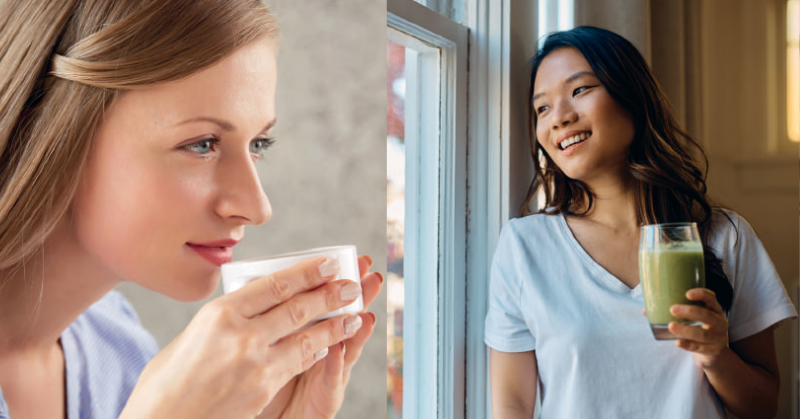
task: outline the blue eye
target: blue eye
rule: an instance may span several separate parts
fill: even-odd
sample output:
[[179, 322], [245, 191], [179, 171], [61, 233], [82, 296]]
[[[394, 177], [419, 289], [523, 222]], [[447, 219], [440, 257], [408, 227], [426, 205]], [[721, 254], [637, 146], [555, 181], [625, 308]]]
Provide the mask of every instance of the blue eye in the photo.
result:
[[185, 149], [192, 152], [203, 155], [207, 154], [215, 149], [215, 145], [220, 141], [218, 138], [213, 137], [209, 138], [206, 138], [191, 144], [184, 146]]
[[271, 137], [262, 137], [252, 141], [250, 144], [250, 152], [259, 157], [267, 151], [273, 143], [274, 143], [275, 139]]

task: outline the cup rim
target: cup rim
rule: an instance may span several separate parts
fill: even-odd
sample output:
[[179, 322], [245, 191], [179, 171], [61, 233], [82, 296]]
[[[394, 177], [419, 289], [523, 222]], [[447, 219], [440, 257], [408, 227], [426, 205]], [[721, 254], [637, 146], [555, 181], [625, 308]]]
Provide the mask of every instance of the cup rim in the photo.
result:
[[234, 261], [225, 264], [222, 266], [237, 266], [257, 262], [293, 257], [303, 256], [316, 253], [335, 252], [345, 250], [350, 250], [355, 249], [355, 245], [338, 245], [332, 246], [314, 248], [284, 253], [280, 254]]

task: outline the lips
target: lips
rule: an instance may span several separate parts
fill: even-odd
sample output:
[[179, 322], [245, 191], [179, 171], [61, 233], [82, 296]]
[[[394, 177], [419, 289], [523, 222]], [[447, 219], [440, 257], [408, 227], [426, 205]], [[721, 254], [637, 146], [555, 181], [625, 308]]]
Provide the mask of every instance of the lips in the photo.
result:
[[565, 132], [558, 136], [555, 144], [560, 153], [561, 154], [566, 156], [570, 155], [583, 145], [585, 141], [591, 137], [592, 131], [572, 130], [571, 131]]
[[229, 239], [199, 243], [186, 243], [186, 245], [206, 260], [215, 266], [219, 266], [232, 260], [233, 252], [233, 247], [237, 244], [239, 240]]
[[570, 146], [581, 142], [585, 140], [591, 136], [592, 132], [590, 131], [584, 131], [572, 130], [561, 134], [558, 136], [556, 144], [560, 150], [566, 150]]

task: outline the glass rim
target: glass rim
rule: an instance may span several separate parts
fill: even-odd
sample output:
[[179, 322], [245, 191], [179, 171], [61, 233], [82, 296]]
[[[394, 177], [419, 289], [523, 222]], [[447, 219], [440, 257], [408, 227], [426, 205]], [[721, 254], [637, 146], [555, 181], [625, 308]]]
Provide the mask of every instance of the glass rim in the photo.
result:
[[666, 227], [671, 228], [693, 228], [691, 227], [697, 228], [697, 223], [693, 222], [674, 222], [672, 223], [650, 224], [641, 226], [641, 230], [647, 229], [662, 228]]

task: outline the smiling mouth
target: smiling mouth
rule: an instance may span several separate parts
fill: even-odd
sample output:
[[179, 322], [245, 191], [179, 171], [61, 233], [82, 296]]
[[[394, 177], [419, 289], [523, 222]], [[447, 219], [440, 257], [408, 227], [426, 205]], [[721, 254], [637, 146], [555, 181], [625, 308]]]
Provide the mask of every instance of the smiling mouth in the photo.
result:
[[591, 136], [591, 132], [585, 132], [580, 134], [577, 134], [562, 141], [559, 145], [561, 150], [565, 150], [572, 145], [580, 143], [585, 140]]

